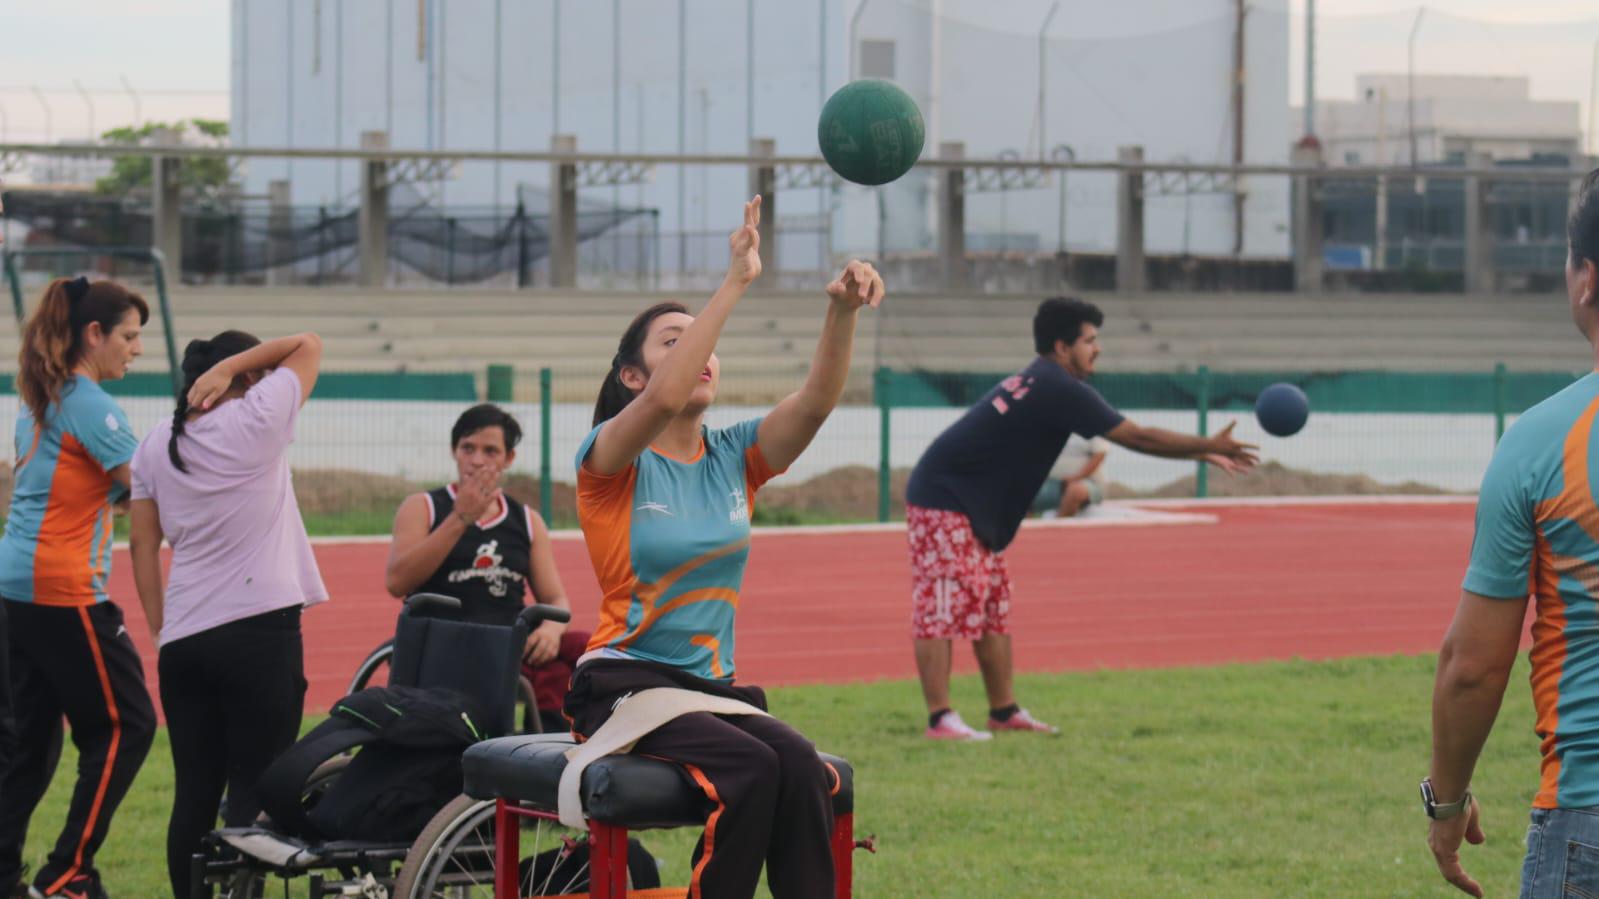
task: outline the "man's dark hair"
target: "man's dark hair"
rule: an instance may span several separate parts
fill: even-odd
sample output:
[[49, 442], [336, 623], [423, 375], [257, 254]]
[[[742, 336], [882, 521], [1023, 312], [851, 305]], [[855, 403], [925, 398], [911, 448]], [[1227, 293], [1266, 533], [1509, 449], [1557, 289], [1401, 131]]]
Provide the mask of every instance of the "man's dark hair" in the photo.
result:
[[514, 417], [496, 405], [485, 403], [471, 407], [461, 414], [452, 428], [451, 439], [452, 451], [466, 437], [488, 427], [499, 427], [502, 431], [507, 452], [514, 451], [523, 435], [519, 424]]
[[1043, 301], [1036, 311], [1033, 323], [1033, 331], [1036, 351], [1040, 355], [1051, 355], [1057, 340], [1072, 344], [1080, 337], [1084, 323], [1092, 324], [1097, 328], [1103, 325], [1104, 317], [1102, 311], [1092, 303], [1069, 297], [1053, 297]]
[[1587, 260], [1599, 265], [1599, 169], [1595, 169], [1584, 178], [1578, 190], [1576, 200], [1567, 222], [1568, 245], [1575, 262]]

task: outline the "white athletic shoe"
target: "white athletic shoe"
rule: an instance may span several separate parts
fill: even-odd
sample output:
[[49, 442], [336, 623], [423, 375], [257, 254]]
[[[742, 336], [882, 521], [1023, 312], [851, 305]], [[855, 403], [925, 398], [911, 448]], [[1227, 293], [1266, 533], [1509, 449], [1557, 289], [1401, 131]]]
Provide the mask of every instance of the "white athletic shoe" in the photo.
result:
[[950, 711], [943, 714], [935, 725], [928, 727], [924, 735], [927, 739], [954, 741], [984, 741], [992, 739], [992, 734], [986, 731], [978, 731], [967, 725], [956, 711]]

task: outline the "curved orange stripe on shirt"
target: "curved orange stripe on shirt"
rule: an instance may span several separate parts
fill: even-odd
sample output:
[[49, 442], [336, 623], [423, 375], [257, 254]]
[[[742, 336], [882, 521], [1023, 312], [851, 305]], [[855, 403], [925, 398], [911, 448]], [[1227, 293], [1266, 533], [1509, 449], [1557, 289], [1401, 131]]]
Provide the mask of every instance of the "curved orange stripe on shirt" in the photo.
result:
[[578, 515], [593, 568], [602, 593], [599, 622], [586, 649], [600, 649], [625, 632], [627, 618], [636, 582], [630, 559], [632, 502], [637, 479], [637, 466], [633, 465], [610, 477], [596, 476], [585, 467], [579, 468], [577, 499]]
[[1567, 650], [1565, 602], [1559, 593], [1556, 560], [1540, 526], [1535, 537], [1534, 571], [1536, 614], [1532, 629], [1533, 646], [1529, 654], [1532, 669], [1530, 678], [1536, 714], [1535, 732], [1539, 735], [1542, 759], [1540, 787], [1533, 804], [1539, 808], [1558, 808], [1558, 786], [1561, 763], [1557, 745], [1557, 731], [1559, 723], [1559, 691]]
[[641, 584], [637, 587], [636, 594], [645, 605], [646, 610], [679, 580], [694, 570], [716, 560], [732, 554], [749, 546], [750, 541], [747, 536], [741, 539], [717, 548], [685, 562], [669, 572], [655, 583]]
[[707, 634], [693, 636], [690, 640], [692, 644], [708, 649], [712, 654], [711, 662], [712, 674], [716, 677], [724, 677], [725, 673], [720, 662], [719, 651], [720, 641], [714, 636]]
[[40, 605], [72, 606], [93, 604], [97, 599], [93, 584], [96, 567], [96, 523], [107, 510], [112, 479], [72, 434], [64, 432], [61, 436], [60, 450], [51, 479], [46, 509], [41, 519], [34, 557], [34, 602]]
[[1595, 398], [1582, 412], [1566, 435], [1562, 451], [1562, 488], [1556, 496], [1538, 503], [1535, 512], [1536, 520], [1542, 521], [1549, 517], [1568, 519], [1578, 524], [1592, 540], [1599, 543], [1599, 506], [1595, 505], [1589, 471], [1589, 454], [1593, 423], [1599, 411], [1599, 398]]
[[704, 588], [697, 590], [689, 591], [676, 597], [659, 607], [647, 607], [645, 615], [637, 627], [615, 644], [616, 648], [625, 648], [630, 645], [646, 632], [656, 622], [670, 612], [697, 602], [718, 600], [728, 602], [737, 607], [739, 597], [735, 591], [727, 588]]

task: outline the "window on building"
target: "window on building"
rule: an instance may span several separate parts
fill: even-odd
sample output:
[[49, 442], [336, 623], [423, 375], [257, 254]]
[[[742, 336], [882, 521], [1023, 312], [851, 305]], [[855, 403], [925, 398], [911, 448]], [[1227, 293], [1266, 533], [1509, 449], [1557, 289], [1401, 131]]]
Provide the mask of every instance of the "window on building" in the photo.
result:
[[1344, 155], [1344, 163], [1347, 165], [1360, 165], [1360, 155], [1358, 151], [1346, 151]]

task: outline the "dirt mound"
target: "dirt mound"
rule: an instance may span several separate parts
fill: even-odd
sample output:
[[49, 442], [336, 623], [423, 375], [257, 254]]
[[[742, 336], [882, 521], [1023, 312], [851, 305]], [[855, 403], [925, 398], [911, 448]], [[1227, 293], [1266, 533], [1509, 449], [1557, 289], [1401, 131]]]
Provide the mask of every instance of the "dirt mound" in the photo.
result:
[[[798, 484], [775, 484], [761, 490], [755, 514], [759, 523], [788, 523], [801, 520], [834, 519], [843, 521], [876, 519], [878, 508], [878, 471], [865, 465], [838, 468]], [[1294, 496], [1416, 494], [1443, 494], [1449, 491], [1412, 481], [1399, 484], [1383, 484], [1367, 476], [1319, 473], [1293, 469], [1269, 461], [1247, 475], [1232, 476], [1213, 470], [1208, 477], [1208, 495], [1215, 497]], [[1195, 496], [1195, 477], [1191, 474], [1150, 490], [1138, 491], [1113, 482], [1107, 490], [1107, 498], [1122, 499], [1151, 498], [1191, 498]], [[908, 469], [895, 469], [891, 481], [891, 516], [903, 517]]]
[[[1289, 468], [1275, 462], [1266, 462], [1246, 475], [1233, 476], [1213, 469], [1208, 476], [1208, 495], [1214, 497], [1316, 496], [1344, 495], [1445, 494], [1446, 490], [1412, 481], [1396, 484], [1384, 484], [1364, 475], [1318, 473]], [[1148, 491], [1134, 491], [1124, 485], [1112, 483], [1107, 490], [1108, 498], [1190, 498], [1195, 496], [1196, 478], [1191, 474]]]

